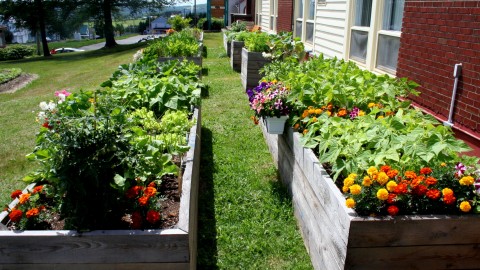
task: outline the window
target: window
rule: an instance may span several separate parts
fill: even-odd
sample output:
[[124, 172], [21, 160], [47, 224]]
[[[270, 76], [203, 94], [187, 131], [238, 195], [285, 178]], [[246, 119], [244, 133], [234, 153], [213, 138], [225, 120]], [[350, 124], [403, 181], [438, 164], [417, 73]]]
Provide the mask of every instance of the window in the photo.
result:
[[261, 6], [262, 1], [255, 1], [255, 7], [256, 13], [255, 11], [256, 16], [255, 19], [255, 23], [256, 25], [260, 25], [261, 23], [262, 14], [261, 16], [262, 10], [262, 4]]
[[295, 7], [295, 37], [299, 37], [303, 41], [308, 44], [308, 43], [313, 44], [314, 34], [315, 7], [316, 0], [297, 0]]
[[351, 20], [350, 34], [349, 38], [350, 40], [348, 52], [348, 58], [358, 62], [370, 70], [378, 69], [395, 75], [398, 57], [398, 52], [400, 45], [400, 37], [402, 24], [404, 4], [405, 0], [354, 0], [350, 10], [352, 15]]
[[276, 0], [270, 0], [270, 30], [275, 31], [276, 31], [276, 27], [278, 12], [278, 1]]

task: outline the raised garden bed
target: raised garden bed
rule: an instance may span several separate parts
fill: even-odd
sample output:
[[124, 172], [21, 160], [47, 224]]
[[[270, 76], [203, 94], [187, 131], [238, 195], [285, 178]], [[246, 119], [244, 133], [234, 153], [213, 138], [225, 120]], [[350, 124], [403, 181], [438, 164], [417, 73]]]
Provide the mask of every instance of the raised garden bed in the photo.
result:
[[231, 58], [230, 60], [232, 69], [238, 72], [241, 71], [242, 61], [242, 49], [244, 45], [244, 42], [242, 41], [237, 41], [233, 40], [231, 43], [231, 52], [230, 56]]
[[295, 215], [298, 221], [304, 241], [315, 269], [476, 269], [480, 264], [480, 232], [477, 227], [480, 221], [480, 215], [447, 216], [403, 216], [378, 218], [358, 216], [354, 210], [346, 207], [344, 197], [311, 149], [303, 148], [299, 140], [300, 135], [290, 128], [282, 135], [272, 135], [267, 133], [265, 128], [262, 124], [263, 133], [282, 181], [288, 188], [292, 196]]
[[226, 34], [226, 31], [223, 30], [223, 42], [224, 48], [226, 52], [228, 57], [232, 56], [231, 55], [231, 43], [232, 43], [230, 40], [229, 42]]
[[241, 63], [241, 78], [242, 84], [245, 90], [257, 86], [262, 77], [259, 70], [264, 67], [264, 65], [272, 61], [263, 57], [261, 52], [249, 52], [246, 48], [242, 48]]
[[[0, 269], [88, 269], [185, 269], [195, 269], [196, 265], [197, 241], [197, 206], [200, 158], [201, 114], [200, 108], [195, 110], [196, 125], [191, 128], [188, 139], [188, 143], [190, 147], [185, 159], [185, 170], [182, 177], [182, 192], [180, 200], [179, 220], [174, 229], [142, 230], [102, 230], [87, 232], [80, 232], [68, 230], [46, 231], [0, 231], [0, 240], [2, 247], [2, 256], [0, 256]], [[6, 212], [1, 212], [0, 219], [9, 218]]]

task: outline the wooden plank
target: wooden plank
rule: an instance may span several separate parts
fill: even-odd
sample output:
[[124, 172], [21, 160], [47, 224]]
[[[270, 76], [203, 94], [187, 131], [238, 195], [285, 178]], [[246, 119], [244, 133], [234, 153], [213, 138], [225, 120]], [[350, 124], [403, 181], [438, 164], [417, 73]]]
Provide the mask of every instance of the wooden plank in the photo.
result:
[[480, 256], [480, 249], [478, 244], [472, 244], [468, 245], [453, 245], [401, 247], [369, 248], [353, 248], [349, 249], [345, 269], [403, 269], [480, 269], [480, 264], [479, 260]]
[[164, 263], [160, 264], [156, 263], [139, 263], [117, 264], [27, 264], [24, 263], [20, 264], [9, 264], [0, 266], [0, 270], [23, 270], [27, 269], [38, 270], [86, 270], [84, 269], [93, 270], [113, 270], [111, 269], [120, 270], [150, 270], [154, 269], [171, 270], [184, 270], [189, 269], [189, 264], [185, 263]]
[[242, 41], [237, 41], [233, 40], [231, 44], [231, 66], [233, 70], [237, 71], [241, 71], [241, 65], [242, 59], [241, 55], [243, 46], [244, 46], [244, 42]]

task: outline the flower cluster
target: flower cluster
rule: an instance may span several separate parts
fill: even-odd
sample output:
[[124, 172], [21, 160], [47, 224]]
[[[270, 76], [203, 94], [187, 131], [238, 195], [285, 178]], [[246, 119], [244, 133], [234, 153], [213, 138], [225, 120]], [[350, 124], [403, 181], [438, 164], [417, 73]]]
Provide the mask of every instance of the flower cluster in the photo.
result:
[[284, 116], [288, 115], [290, 111], [290, 107], [287, 100], [289, 94], [289, 90], [282, 83], [275, 81], [270, 82], [262, 82], [256, 87], [252, 89], [248, 89], [246, 92], [249, 98], [250, 108], [255, 111], [255, 116], [260, 117], [264, 117], [268, 116], [273, 117], [277, 117]]
[[56, 113], [58, 104], [62, 104], [71, 93], [69, 92], [65, 89], [59, 91], [55, 91], [55, 96], [59, 99], [55, 102], [53, 101], [49, 101], [48, 103], [44, 101], [40, 102], [39, 106], [41, 110], [37, 115], [36, 121], [42, 123], [43, 127], [51, 129], [52, 127], [49, 123], [49, 115]]
[[158, 196], [156, 196], [158, 192], [156, 186], [156, 182], [150, 182], [147, 186], [143, 186], [143, 184], [140, 180], [138, 185], [131, 186], [125, 194], [126, 198], [131, 202], [130, 205], [133, 205], [133, 213], [131, 214], [129, 222], [132, 229], [139, 229], [150, 226], [156, 225], [160, 220], [160, 212], [156, 209], [158, 205]]
[[346, 206], [354, 209], [361, 215], [383, 215], [387, 214], [393, 216], [399, 214], [448, 214], [476, 212], [478, 194], [475, 188], [480, 187], [480, 172], [466, 167], [461, 163], [454, 166], [443, 163], [435, 169], [427, 167], [422, 168], [418, 171], [406, 171], [402, 173], [398, 170], [385, 165], [380, 168], [370, 167], [362, 177], [353, 173], [344, 179], [342, 191], [347, 195]]
[[176, 32], [174, 29], [168, 29], [167, 31], [166, 29], [166, 34], [169, 35], [171, 35]]

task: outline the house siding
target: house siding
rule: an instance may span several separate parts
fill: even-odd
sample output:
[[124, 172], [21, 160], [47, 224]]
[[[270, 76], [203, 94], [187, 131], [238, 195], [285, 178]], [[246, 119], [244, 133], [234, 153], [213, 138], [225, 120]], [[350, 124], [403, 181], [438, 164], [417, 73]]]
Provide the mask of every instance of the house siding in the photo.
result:
[[405, 5], [397, 71], [397, 77], [406, 77], [420, 84], [419, 90], [422, 94], [417, 97], [410, 97], [413, 102], [426, 109], [439, 118], [444, 120], [448, 118], [454, 80], [453, 75], [454, 65], [461, 62], [463, 66], [462, 75], [459, 81], [453, 119], [455, 125], [480, 138], [480, 1], [422, 1], [406, 0]]
[[314, 46], [314, 52], [318, 54], [322, 53], [326, 56], [331, 58], [336, 57], [341, 58], [345, 58], [344, 52], [345, 40], [345, 33], [347, 13], [347, 1], [327, 1], [326, 5], [317, 5], [315, 21]]
[[260, 24], [262, 31], [268, 31], [270, 27], [270, 1], [268, 0], [263, 0], [261, 4], [262, 8], [261, 15], [261, 20]]

